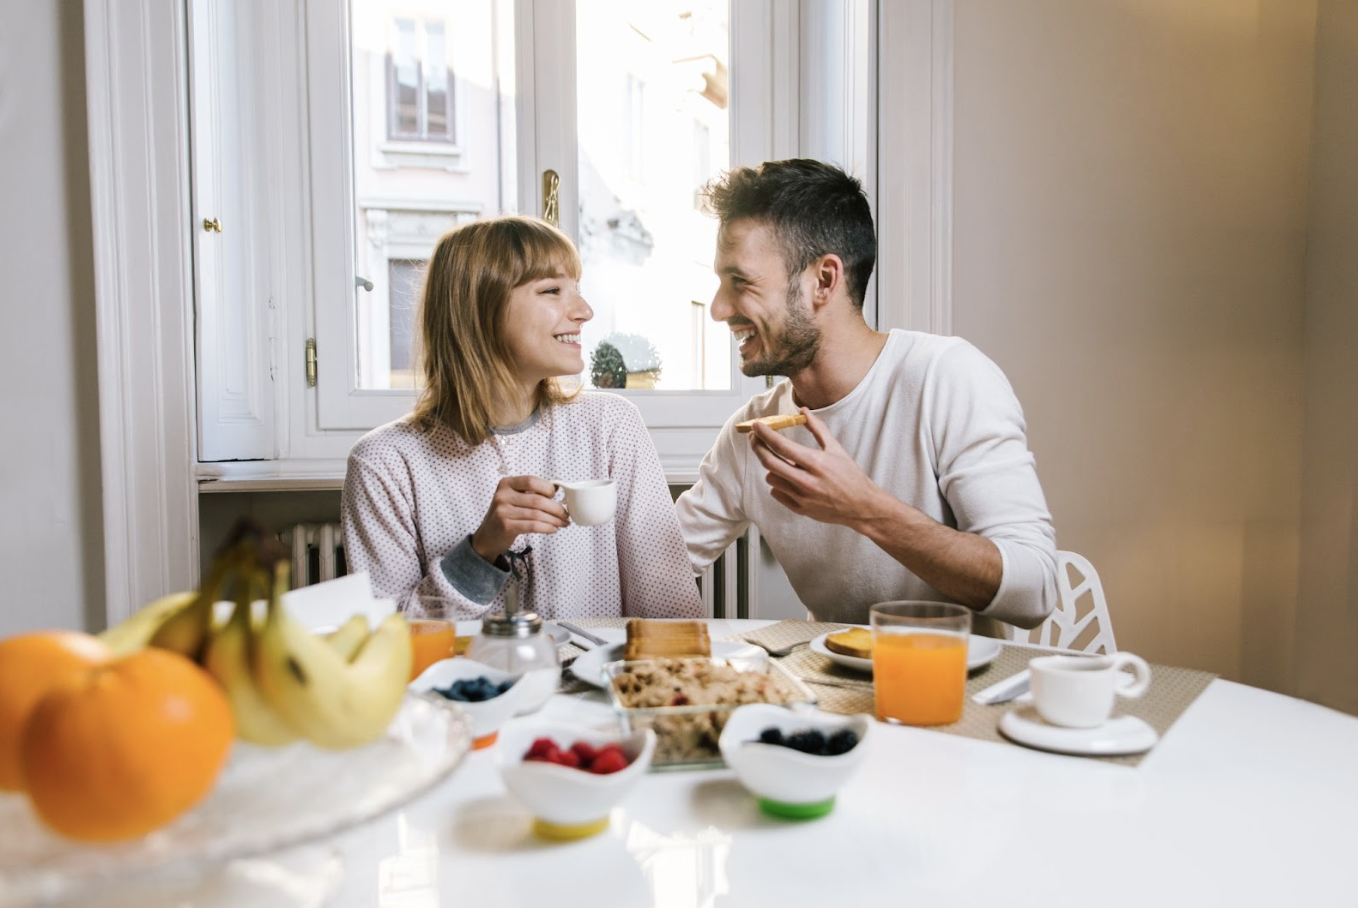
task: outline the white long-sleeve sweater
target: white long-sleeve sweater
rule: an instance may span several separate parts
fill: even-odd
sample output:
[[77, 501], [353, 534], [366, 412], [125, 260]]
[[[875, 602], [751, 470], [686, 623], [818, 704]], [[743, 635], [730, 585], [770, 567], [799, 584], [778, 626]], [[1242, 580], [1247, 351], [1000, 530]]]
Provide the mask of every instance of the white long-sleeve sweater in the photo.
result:
[[[858, 386], [842, 400], [814, 412], [870, 478], [889, 493], [945, 525], [989, 538], [999, 549], [1004, 567], [1000, 589], [982, 615], [1023, 627], [1036, 626], [1056, 604], [1054, 530], [1026, 440], [1022, 410], [1003, 372], [976, 348], [961, 339], [893, 329], [880, 356]], [[783, 381], [732, 415], [700, 467], [699, 481], [678, 500], [678, 512], [694, 571], [701, 571], [753, 522], [783, 568], [799, 598], [817, 620], [867, 623], [870, 604], [893, 599], [946, 599], [871, 541], [851, 529], [796, 515], [771, 497], [764, 470], [745, 435], [735, 433], [735, 422], [765, 415], [797, 412], [790, 383]], [[790, 440], [817, 447], [808, 429], [800, 427], [784, 431]]]
[[391, 597], [411, 611], [474, 619], [502, 609], [508, 572], [481, 559], [469, 548], [469, 536], [479, 527], [502, 475], [528, 475], [567, 481], [609, 477], [617, 481], [617, 510], [611, 523], [590, 527], [571, 525], [554, 533], [519, 536], [512, 549], [531, 545], [519, 605], [544, 617], [698, 617], [702, 607], [658, 456], [635, 406], [615, 394], [586, 392], [474, 447], [445, 426], [425, 432], [403, 419], [366, 434], [351, 451], [342, 501], [343, 533], [350, 569], [369, 571], [375, 595]]

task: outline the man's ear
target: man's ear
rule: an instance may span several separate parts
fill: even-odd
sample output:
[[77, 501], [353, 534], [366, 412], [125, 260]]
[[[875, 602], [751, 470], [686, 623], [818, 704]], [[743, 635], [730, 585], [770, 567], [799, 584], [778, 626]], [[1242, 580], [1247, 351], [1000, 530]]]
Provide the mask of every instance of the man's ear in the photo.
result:
[[814, 280], [812, 292], [812, 306], [822, 306], [827, 304], [846, 289], [844, 266], [842, 259], [836, 254], [830, 253], [820, 257], [810, 266]]

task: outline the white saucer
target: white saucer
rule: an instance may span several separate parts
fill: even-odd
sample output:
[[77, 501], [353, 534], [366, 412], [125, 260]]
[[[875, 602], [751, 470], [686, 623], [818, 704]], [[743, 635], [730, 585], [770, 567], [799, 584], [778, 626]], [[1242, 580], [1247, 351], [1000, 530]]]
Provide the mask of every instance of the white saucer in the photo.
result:
[[1001, 717], [998, 728], [1005, 736], [1020, 744], [1039, 749], [1063, 754], [1105, 756], [1131, 755], [1147, 751], [1158, 742], [1158, 734], [1150, 725], [1138, 717], [1127, 715], [1113, 717], [1103, 725], [1093, 729], [1079, 729], [1052, 725], [1041, 718], [1034, 706], [1016, 706]]
[[[596, 687], [604, 689], [603, 667], [608, 663], [624, 660], [626, 649], [625, 641], [619, 643], [599, 646], [589, 650], [577, 657], [571, 666], [571, 671], [577, 679]], [[718, 641], [711, 644], [711, 652], [714, 659], [733, 659], [755, 663], [761, 663], [767, 660], [767, 652], [751, 644]]]
[[[969, 672], [992, 662], [1001, 651], [1001, 641], [992, 638], [974, 635], [968, 637], [967, 667]], [[830, 659], [840, 665], [854, 670], [872, 673], [872, 660], [838, 653], [831, 650], [825, 645], [825, 639], [832, 631], [818, 636], [809, 642], [809, 648], [818, 654]]]

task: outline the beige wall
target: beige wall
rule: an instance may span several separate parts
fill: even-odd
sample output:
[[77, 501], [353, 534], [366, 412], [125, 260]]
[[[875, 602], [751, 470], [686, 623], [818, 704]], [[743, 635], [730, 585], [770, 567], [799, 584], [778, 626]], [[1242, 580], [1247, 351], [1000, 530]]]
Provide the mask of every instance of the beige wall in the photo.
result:
[[1301, 541], [1301, 577], [1296, 640], [1297, 694], [1358, 714], [1358, 531], [1358, 341], [1358, 4], [1350, 0], [1319, 0], [1314, 141], [1312, 155], [1312, 185], [1306, 265], [1305, 390]]
[[0, 424], [5, 427], [0, 457], [0, 571], [6, 585], [0, 600], [0, 636], [39, 627], [102, 626], [104, 601], [93, 290], [81, 3], [49, 0], [8, 0], [0, 6], [0, 264], [3, 328], [0, 332]]
[[1306, 0], [1021, 0], [956, 0], [954, 332], [973, 340], [1005, 369], [1021, 398], [1062, 547], [1086, 554], [1102, 574], [1120, 646], [1158, 662], [1192, 666], [1274, 689], [1290, 689], [1297, 582], [1303, 291], [1315, 4]]

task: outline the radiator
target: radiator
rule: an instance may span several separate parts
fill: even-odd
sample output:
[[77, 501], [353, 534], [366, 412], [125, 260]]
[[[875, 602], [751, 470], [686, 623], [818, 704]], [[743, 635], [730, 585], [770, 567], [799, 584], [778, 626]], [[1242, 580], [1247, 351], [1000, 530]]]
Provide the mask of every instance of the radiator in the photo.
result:
[[699, 586], [706, 615], [711, 618], [750, 618], [751, 564], [751, 545], [758, 545], [757, 530], [752, 528], [739, 537], [711, 564], [699, 576]]
[[347, 569], [339, 522], [325, 523], [299, 523], [280, 533], [280, 539], [292, 552], [292, 588], [296, 588], [334, 579], [347, 574]]

